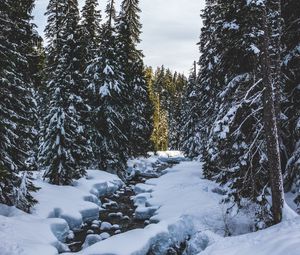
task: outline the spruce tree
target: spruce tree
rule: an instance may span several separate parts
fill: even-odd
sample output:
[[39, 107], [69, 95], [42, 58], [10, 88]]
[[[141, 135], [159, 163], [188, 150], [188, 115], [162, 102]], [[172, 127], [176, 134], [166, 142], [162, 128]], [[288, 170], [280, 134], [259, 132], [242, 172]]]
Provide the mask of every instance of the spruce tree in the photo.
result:
[[152, 108], [147, 89], [144, 70], [143, 55], [141, 51], [137, 49], [137, 46], [140, 42], [141, 26], [139, 14], [141, 11], [139, 7], [139, 0], [123, 0], [121, 6], [121, 11], [117, 18], [118, 50], [120, 66], [124, 73], [124, 81], [128, 88], [126, 97], [127, 99], [128, 110], [126, 114], [126, 124], [128, 132], [127, 136], [129, 140], [129, 155], [134, 156], [146, 153], [150, 147], [150, 139], [152, 128], [152, 122], [151, 118], [152, 114]]
[[[265, 47], [264, 40], [265, 29], [263, 17], [264, 13], [264, 3], [255, 1], [242, 2], [233, 0], [224, 2], [209, 0], [203, 14], [204, 22], [200, 44], [201, 50], [199, 84], [197, 88], [199, 97], [198, 107], [201, 111], [199, 116], [198, 128], [202, 143], [201, 150], [204, 161], [204, 176], [211, 178], [224, 185], [228, 188], [228, 202], [232, 202], [238, 206], [243, 206], [244, 198], [248, 199], [260, 206], [257, 215], [265, 223], [278, 222], [279, 216], [274, 210], [272, 216], [271, 205], [267, 198], [270, 194], [268, 187], [274, 188], [273, 184], [269, 187], [272, 173], [269, 169], [273, 162], [272, 157], [266, 157], [268, 151], [270, 156], [270, 134], [264, 113], [265, 94], [264, 71], [265, 64], [263, 56]], [[269, 44], [269, 55], [273, 58], [269, 69], [273, 85], [278, 79], [278, 67], [275, 63], [278, 56], [275, 50], [279, 51], [275, 38]], [[268, 2], [268, 12], [267, 21], [270, 27], [270, 31], [273, 35], [277, 34], [274, 15], [273, 3]], [[276, 110], [275, 119], [279, 114], [279, 110]], [[275, 198], [277, 192], [272, 192]], [[273, 208], [279, 203], [273, 203]]]
[[86, 75], [89, 82], [88, 86], [92, 93], [92, 112], [91, 116], [92, 121], [92, 145], [96, 162], [101, 170], [117, 171], [121, 178], [126, 165], [128, 156], [126, 147], [128, 143], [128, 139], [126, 135], [124, 122], [125, 118], [124, 112], [127, 112], [125, 101], [125, 94], [127, 87], [124, 81], [124, 76], [118, 62], [118, 54], [116, 42], [116, 35], [114, 26], [115, 18], [114, 0], [109, 0], [106, 11], [107, 17], [107, 22], [102, 26], [101, 44], [96, 57], [92, 60], [90, 65], [86, 68]]
[[0, 85], [0, 134], [1, 138], [0, 145], [0, 202], [9, 205], [13, 205], [25, 211], [29, 211], [36, 201], [29, 192], [36, 190], [31, 181], [31, 177], [29, 172], [18, 173], [21, 170], [26, 170], [25, 160], [33, 143], [32, 130], [32, 125], [30, 122], [30, 115], [34, 112], [33, 107], [34, 107], [32, 95], [33, 93], [33, 84], [30, 76], [29, 59], [27, 53], [27, 47], [30, 47], [32, 40], [33, 26], [30, 22], [33, 5], [33, 1], [7, 1], [5, 0], [0, 3]]
[[173, 88], [171, 91], [171, 104], [169, 110], [169, 123], [170, 127], [169, 136], [169, 148], [172, 150], [179, 150], [180, 148], [180, 139], [181, 133], [180, 135], [181, 125], [181, 117], [183, 102], [182, 98], [188, 82], [184, 74], [177, 74], [176, 71], [173, 75]]
[[100, 44], [101, 30], [101, 15], [98, 4], [98, 0], [86, 0], [84, 6], [82, 10], [82, 15], [80, 27], [80, 45], [82, 49], [82, 63], [84, 70], [86, 67], [95, 56], [97, 51]]
[[181, 130], [180, 145], [180, 149], [184, 152], [187, 157], [192, 158], [198, 157], [200, 154], [200, 147], [201, 142], [199, 129], [199, 111], [197, 103], [199, 99], [197, 95], [197, 78], [196, 63], [191, 71], [186, 88], [185, 89], [184, 95], [182, 100], [183, 102], [181, 113], [180, 132]]
[[83, 176], [88, 162], [88, 155], [90, 151], [86, 136], [86, 131], [82, 122], [82, 112], [87, 111], [87, 107], [84, 102], [81, 96], [84, 90], [80, 68], [80, 61], [78, 57], [78, 52], [80, 49], [78, 27], [79, 17], [78, 4], [76, 0], [60, 1], [62, 0], [51, 0], [47, 10], [48, 20], [48, 24], [46, 28], [46, 35], [49, 43], [47, 49], [47, 91], [50, 98], [48, 107], [48, 111], [43, 121], [43, 131], [42, 135], [39, 156], [40, 165], [45, 169], [44, 178], [48, 179], [51, 183], [59, 185], [67, 185], [72, 183], [73, 179], [77, 179]]

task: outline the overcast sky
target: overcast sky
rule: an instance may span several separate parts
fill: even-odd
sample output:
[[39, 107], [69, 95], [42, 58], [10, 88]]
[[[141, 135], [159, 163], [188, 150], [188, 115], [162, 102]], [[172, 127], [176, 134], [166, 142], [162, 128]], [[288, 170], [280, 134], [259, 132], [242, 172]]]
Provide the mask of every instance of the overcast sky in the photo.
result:
[[[140, 47], [143, 51], [145, 56], [145, 63], [154, 67], [162, 65], [187, 74], [192, 65], [193, 61], [199, 59], [199, 52], [196, 44], [199, 40], [200, 31], [201, 25], [200, 12], [204, 7], [205, 0], [140, 0], [140, 6], [142, 10], [141, 21], [143, 25], [142, 42]], [[46, 22], [46, 18], [44, 15], [49, 0], [37, 0], [34, 12], [35, 22], [38, 26], [38, 30], [42, 35]], [[101, 9], [104, 10], [107, 0], [99, 0]], [[79, 0], [80, 8], [83, 4], [85, 0]], [[117, 0], [117, 8], [122, 0]]]

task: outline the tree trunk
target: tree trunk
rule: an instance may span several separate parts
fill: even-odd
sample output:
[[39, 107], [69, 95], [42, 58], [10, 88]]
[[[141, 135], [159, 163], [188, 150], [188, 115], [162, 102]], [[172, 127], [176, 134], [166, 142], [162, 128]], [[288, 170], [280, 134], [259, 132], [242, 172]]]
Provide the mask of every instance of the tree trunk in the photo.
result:
[[275, 224], [281, 222], [282, 218], [282, 212], [284, 200], [283, 191], [283, 184], [281, 168], [280, 153], [279, 146], [279, 142], [275, 101], [275, 90], [272, 77], [271, 63], [270, 52], [269, 54], [270, 37], [268, 29], [267, 15], [267, 11], [264, 6], [263, 24], [264, 30], [264, 34], [262, 52], [262, 70], [264, 89], [264, 97], [263, 101], [264, 107], [264, 121], [265, 131], [267, 146], [268, 162], [269, 174], [272, 196], [272, 205], [273, 219]]

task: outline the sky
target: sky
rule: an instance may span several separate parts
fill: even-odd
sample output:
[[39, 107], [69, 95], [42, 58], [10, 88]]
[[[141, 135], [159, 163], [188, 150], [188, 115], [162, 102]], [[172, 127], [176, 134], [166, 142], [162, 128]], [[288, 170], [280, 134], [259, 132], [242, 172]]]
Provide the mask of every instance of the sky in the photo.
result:
[[[196, 44], [199, 40], [201, 25], [200, 11], [204, 8], [204, 4], [205, 0], [140, 0], [140, 6], [142, 10], [141, 17], [141, 21], [143, 25], [142, 33], [141, 37], [142, 41], [139, 48], [142, 49], [145, 56], [145, 64], [154, 67], [164, 65], [174, 71], [184, 72], [187, 75], [192, 66], [193, 61], [198, 60], [199, 56], [199, 50]], [[47, 18], [44, 15], [49, 0], [36, 0], [36, 7], [33, 14], [35, 19], [35, 22], [41, 35], [43, 34]], [[106, 4], [107, 0], [99, 0], [100, 6], [102, 13]], [[79, 0], [80, 8], [84, 4], [84, 0]], [[117, 10], [121, 0], [116, 0]]]

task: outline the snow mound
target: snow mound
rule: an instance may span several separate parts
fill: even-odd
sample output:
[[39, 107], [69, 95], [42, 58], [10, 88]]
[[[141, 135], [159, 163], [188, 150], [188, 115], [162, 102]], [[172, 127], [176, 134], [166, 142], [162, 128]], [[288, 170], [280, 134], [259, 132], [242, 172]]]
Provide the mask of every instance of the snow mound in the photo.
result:
[[45, 182], [39, 178], [35, 181], [35, 185], [42, 188], [35, 194], [35, 198], [39, 201], [32, 213], [42, 218], [62, 218], [68, 222], [70, 229], [79, 229], [83, 222], [96, 220], [98, 219], [99, 211], [101, 204], [99, 197], [107, 194], [111, 194], [123, 186], [123, 182], [115, 175], [110, 174], [106, 172], [95, 170], [89, 170], [86, 177], [80, 179], [74, 182], [73, 186], [56, 186]]
[[300, 216], [291, 220], [288, 220], [282, 223], [264, 230], [253, 233], [243, 235], [234, 237], [229, 237], [221, 239], [214, 244], [209, 247], [203, 252], [199, 253], [199, 255], [233, 255], [237, 254], [250, 255], [270, 255], [268, 254], [277, 255], [299, 255], [300, 241]]
[[9, 211], [9, 215], [4, 216], [0, 214], [0, 255], [32, 255], [36, 254], [51, 255], [55, 255], [59, 252], [63, 252], [68, 251], [68, 247], [61, 243], [69, 233], [69, 228], [67, 223], [61, 219], [41, 219], [35, 216], [26, 214], [13, 207], [8, 207], [0, 204], [0, 213], [4, 214]]

